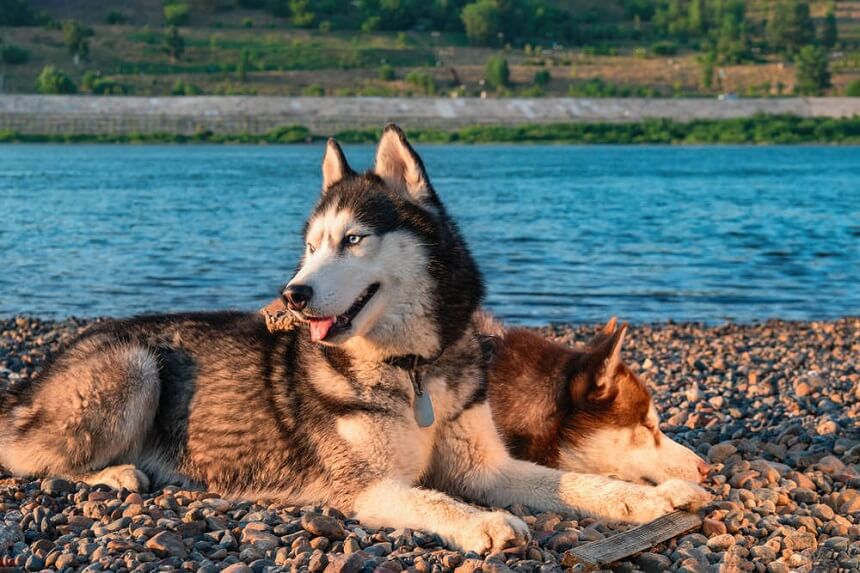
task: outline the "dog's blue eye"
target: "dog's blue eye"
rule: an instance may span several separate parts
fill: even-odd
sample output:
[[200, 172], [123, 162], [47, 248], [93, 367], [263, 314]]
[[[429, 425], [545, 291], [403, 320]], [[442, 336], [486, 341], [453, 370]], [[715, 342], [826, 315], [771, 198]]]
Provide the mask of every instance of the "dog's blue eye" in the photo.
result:
[[358, 235], [353, 234], [347, 235], [344, 239], [344, 244], [348, 246], [354, 246], [360, 244], [365, 236]]

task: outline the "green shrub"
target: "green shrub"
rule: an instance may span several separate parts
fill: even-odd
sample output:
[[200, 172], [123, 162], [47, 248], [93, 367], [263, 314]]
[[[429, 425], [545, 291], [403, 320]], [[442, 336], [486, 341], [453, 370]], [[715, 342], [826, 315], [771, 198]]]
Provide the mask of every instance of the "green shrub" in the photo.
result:
[[420, 70], [412, 70], [405, 77], [406, 82], [422, 90], [426, 94], [430, 95], [435, 93], [435, 80], [430, 73]]
[[588, 97], [592, 98], [607, 97], [658, 97], [661, 95], [658, 90], [650, 86], [621, 85], [608, 82], [598, 77], [570, 84], [568, 88], [568, 95], [572, 97]]
[[96, 72], [91, 70], [87, 70], [82, 76], [81, 81], [81, 87], [83, 91], [92, 91], [93, 86], [96, 80], [100, 77], [100, 72]]
[[378, 75], [379, 79], [383, 81], [391, 81], [395, 79], [395, 72], [394, 67], [388, 64], [384, 64], [379, 68]]
[[666, 56], [675, 55], [677, 52], [677, 46], [674, 42], [668, 41], [658, 41], [651, 45], [651, 52], [656, 55], [661, 56]]
[[508, 86], [510, 82], [510, 73], [508, 64], [506, 59], [501, 56], [492, 56], [487, 61], [485, 69], [485, 81], [488, 86], [495, 89], [503, 88]]
[[73, 81], [61, 70], [57, 70], [54, 66], [48, 65], [43, 68], [36, 81], [36, 89], [39, 93], [48, 95], [59, 94], [72, 94], [77, 92], [77, 88]]
[[188, 4], [179, 2], [181, 3], [176, 3], [168, 4], [163, 7], [164, 18], [166, 23], [173, 26], [179, 26], [188, 24], [190, 17]]
[[111, 78], [102, 77], [100, 72], [88, 71], [82, 76], [81, 85], [82, 90], [99, 95], [126, 95], [130, 90], [126, 85], [116, 81]]
[[308, 127], [297, 125], [291, 125], [289, 126], [282, 126], [277, 128], [266, 134], [265, 138], [268, 142], [275, 143], [294, 143], [307, 142], [312, 138]]
[[242, 24], [244, 28], [253, 28], [253, 21], [251, 18], [247, 17], [242, 20]]
[[546, 95], [545, 88], [540, 85], [533, 85], [525, 87], [521, 90], [520, 95], [524, 97], [542, 97]]
[[312, 85], [305, 86], [302, 91], [302, 95], [310, 97], [321, 97], [325, 95], [325, 91], [323, 87], [317, 84], [310, 84]]
[[551, 75], [549, 70], [539, 70], [534, 74], [534, 78], [533, 82], [536, 86], [543, 87], [547, 86], [551, 79]]
[[189, 96], [200, 95], [203, 91], [198, 87], [181, 79], [177, 79], [174, 83], [171, 90], [171, 95], [182, 96]]
[[860, 78], [848, 84], [845, 91], [845, 95], [851, 97], [860, 97]]
[[10, 45], [5, 45], [0, 48], [0, 59], [3, 63], [11, 65], [18, 65], [26, 63], [29, 59], [29, 52], [25, 49], [15, 45], [9, 44]]
[[124, 14], [114, 10], [112, 10], [107, 14], [106, 21], [109, 25], [122, 25], [128, 23], [128, 17]]

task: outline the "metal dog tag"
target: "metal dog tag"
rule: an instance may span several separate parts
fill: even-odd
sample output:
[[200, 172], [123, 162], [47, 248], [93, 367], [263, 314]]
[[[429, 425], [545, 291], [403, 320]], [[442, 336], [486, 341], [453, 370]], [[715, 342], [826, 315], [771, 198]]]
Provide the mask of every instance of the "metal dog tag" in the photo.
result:
[[424, 428], [429, 427], [435, 422], [435, 416], [432, 402], [429, 393], [425, 392], [422, 386], [419, 374], [415, 370], [411, 370], [411, 376], [415, 394], [414, 411], [415, 418], [418, 426]]

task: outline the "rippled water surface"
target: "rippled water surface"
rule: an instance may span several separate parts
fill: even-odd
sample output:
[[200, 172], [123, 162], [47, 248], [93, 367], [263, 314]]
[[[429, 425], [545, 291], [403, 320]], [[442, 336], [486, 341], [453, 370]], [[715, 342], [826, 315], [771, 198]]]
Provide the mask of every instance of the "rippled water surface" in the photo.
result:
[[[523, 323], [598, 321], [614, 314], [631, 321], [694, 320], [818, 319], [860, 312], [860, 147], [732, 147], [424, 146], [419, 148], [439, 193], [460, 224], [487, 278], [489, 306], [506, 320]], [[23, 313], [45, 316], [93, 316], [190, 309], [255, 308], [272, 298], [293, 270], [301, 249], [299, 233], [319, 187], [322, 146], [38, 146], [0, 146], [0, 316]], [[346, 147], [352, 166], [367, 167], [373, 157], [371, 146]]]

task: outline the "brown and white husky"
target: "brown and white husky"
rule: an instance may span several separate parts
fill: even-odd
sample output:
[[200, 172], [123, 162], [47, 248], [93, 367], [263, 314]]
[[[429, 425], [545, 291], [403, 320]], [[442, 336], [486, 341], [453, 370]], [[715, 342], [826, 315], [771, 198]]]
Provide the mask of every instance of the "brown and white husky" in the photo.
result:
[[662, 483], [675, 478], [699, 482], [708, 474], [709, 466], [695, 453], [666, 436], [659, 428], [659, 418], [648, 388], [621, 359], [621, 351], [628, 325], [617, 326], [614, 317], [587, 346], [573, 348], [552, 342], [532, 330], [521, 328], [506, 329], [486, 314], [479, 315], [479, 329], [498, 338], [489, 372], [488, 395], [495, 422], [513, 457], [568, 471], [607, 475], [634, 482]]

